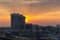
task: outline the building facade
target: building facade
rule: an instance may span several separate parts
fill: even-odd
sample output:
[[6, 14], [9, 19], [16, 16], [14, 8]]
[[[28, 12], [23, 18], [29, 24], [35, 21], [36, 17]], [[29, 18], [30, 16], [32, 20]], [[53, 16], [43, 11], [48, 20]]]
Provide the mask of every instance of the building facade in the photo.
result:
[[17, 13], [13, 13], [12, 15], [11, 13], [11, 27], [16, 30], [23, 29], [24, 29], [25, 25], [25, 16], [21, 15]]

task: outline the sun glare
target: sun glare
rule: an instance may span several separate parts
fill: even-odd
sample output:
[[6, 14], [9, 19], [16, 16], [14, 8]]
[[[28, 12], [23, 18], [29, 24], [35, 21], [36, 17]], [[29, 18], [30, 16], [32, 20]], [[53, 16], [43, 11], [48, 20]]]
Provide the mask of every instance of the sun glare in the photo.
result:
[[27, 15], [26, 18], [25, 22], [28, 23], [30, 19], [29, 15], [28, 17]]

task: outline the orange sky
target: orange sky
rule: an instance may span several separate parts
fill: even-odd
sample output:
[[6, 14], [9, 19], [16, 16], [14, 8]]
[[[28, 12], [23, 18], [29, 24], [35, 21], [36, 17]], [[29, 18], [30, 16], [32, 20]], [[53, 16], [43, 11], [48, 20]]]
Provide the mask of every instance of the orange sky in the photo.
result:
[[28, 22], [26, 23], [30, 23], [42, 25], [53, 25], [60, 24], [60, 0], [8, 0], [10, 1], [6, 0], [0, 0], [0, 26], [10, 26], [10, 14], [14, 12], [22, 14], [26, 16], [27, 16], [27, 20]]

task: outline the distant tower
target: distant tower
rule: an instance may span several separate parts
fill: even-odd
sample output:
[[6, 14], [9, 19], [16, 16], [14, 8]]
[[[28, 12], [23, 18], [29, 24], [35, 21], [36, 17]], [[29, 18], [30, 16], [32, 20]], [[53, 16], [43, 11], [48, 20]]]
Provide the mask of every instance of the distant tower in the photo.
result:
[[21, 15], [17, 13], [13, 13], [12, 15], [11, 13], [11, 27], [16, 30], [24, 29], [25, 25], [25, 16]]

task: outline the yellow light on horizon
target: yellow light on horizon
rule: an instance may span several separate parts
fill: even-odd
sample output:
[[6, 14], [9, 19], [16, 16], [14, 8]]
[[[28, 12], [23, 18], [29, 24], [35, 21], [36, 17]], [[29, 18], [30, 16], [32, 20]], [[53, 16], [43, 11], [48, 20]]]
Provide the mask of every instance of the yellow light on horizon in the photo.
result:
[[28, 23], [30, 19], [29, 15], [28, 17], [27, 15], [26, 18], [25, 22]]

